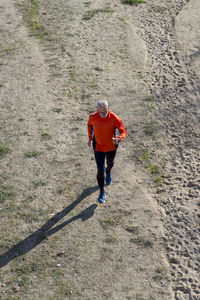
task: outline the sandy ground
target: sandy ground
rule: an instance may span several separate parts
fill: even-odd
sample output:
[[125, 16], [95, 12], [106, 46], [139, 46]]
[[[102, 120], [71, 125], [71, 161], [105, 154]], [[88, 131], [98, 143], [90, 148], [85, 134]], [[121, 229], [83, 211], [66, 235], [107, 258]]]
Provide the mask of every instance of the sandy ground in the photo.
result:
[[[0, 77], [1, 106], [0, 111], [0, 141], [11, 149], [1, 160], [1, 192], [5, 186], [12, 186], [15, 196], [1, 203], [1, 219], [0, 294], [0, 299], [71, 299], [198, 300], [200, 296], [199, 271], [199, 244], [200, 134], [200, 101], [199, 97], [200, 75], [200, 40], [199, 35], [200, 6], [198, 0], [147, 1], [139, 6], [122, 5], [119, 0], [111, 1], [41, 1], [39, 19], [49, 32], [48, 39], [39, 40], [31, 36], [23, 20], [22, 14], [17, 6], [21, 1], [2, 0], [0, 6], [0, 52], [1, 56]], [[106, 188], [107, 200], [105, 205], [97, 205], [96, 169], [92, 151], [87, 146], [87, 121], [89, 113], [95, 110], [96, 101], [100, 98], [108, 99], [112, 110], [120, 116], [129, 134], [118, 150], [112, 185]], [[155, 178], [145, 170], [145, 162], [140, 156], [140, 164], [137, 158], [146, 148], [152, 161], [159, 166], [164, 182], [160, 187], [153, 182]], [[26, 285], [20, 285], [19, 280], [22, 276], [18, 271], [24, 264], [29, 271]], [[39, 272], [30, 268], [34, 261], [40, 262]], [[89, 12], [102, 9], [89, 19], [85, 17]], [[61, 249], [65, 255], [55, 256]], [[144, 129], [152, 129], [149, 135]]]

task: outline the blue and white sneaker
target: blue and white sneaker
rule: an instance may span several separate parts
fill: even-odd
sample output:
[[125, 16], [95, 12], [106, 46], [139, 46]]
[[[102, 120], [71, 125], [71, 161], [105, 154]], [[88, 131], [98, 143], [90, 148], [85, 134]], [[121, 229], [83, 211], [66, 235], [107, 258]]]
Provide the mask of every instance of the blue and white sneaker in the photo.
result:
[[104, 191], [103, 191], [101, 192], [100, 193], [98, 198], [98, 202], [101, 203], [105, 203], [105, 201], [106, 195]]
[[111, 173], [106, 173], [106, 184], [109, 185], [111, 184], [112, 180]]

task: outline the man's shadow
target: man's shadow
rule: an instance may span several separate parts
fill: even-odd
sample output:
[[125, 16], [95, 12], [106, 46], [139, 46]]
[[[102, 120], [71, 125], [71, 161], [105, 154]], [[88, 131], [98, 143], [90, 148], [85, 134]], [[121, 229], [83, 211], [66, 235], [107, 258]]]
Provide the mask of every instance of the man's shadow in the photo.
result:
[[91, 194], [98, 190], [98, 186], [94, 186], [96, 187], [86, 188], [78, 198], [71, 204], [48, 220], [43, 226], [22, 241], [20, 242], [5, 253], [0, 256], [0, 268], [5, 266], [8, 263], [15, 258], [28, 252], [34, 248], [49, 236], [54, 234], [65, 226], [74, 221], [78, 219], [85, 221], [92, 217], [97, 206], [96, 203], [90, 206], [77, 215], [62, 223], [53, 228], [53, 226], [64, 217], [71, 211], [84, 199]]

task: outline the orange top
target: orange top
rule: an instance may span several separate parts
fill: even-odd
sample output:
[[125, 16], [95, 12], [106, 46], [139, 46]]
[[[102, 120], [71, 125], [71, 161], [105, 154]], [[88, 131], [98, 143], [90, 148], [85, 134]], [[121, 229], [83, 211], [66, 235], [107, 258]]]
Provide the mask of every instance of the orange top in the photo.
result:
[[106, 118], [101, 118], [98, 112], [97, 112], [90, 114], [88, 122], [88, 132], [89, 140], [92, 141], [93, 134], [94, 136], [96, 144], [95, 150], [97, 151], [104, 152], [115, 150], [115, 146], [112, 140], [114, 136], [114, 132], [116, 127], [119, 131], [120, 135], [116, 137], [119, 139], [119, 142], [123, 140], [127, 134], [123, 124], [119, 117], [113, 113], [109, 110]]

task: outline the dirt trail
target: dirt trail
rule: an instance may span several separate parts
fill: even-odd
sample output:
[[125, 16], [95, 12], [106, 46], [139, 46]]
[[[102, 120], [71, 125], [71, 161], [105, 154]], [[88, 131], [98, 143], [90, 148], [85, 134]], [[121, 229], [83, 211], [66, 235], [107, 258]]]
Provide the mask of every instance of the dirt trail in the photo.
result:
[[[199, 139], [200, 135], [199, 118], [199, 82], [198, 71], [191, 67], [191, 61], [189, 55], [184, 53], [180, 47], [174, 27], [176, 17], [183, 7], [189, 1], [170, 1], [165, 5], [166, 11], [164, 15], [157, 12], [152, 12], [152, 6], [150, 5], [142, 9], [138, 8], [135, 18], [138, 22], [138, 28], [145, 29], [140, 32], [147, 44], [149, 61], [147, 67], [146, 80], [149, 84], [149, 88], [156, 98], [160, 116], [165, 129], [165, 135], [162, 147], [164, 154], [163, 158], [165, 162], [165, 188], [157, 198], [159, 203], [164, 209], [163, 219], [166, 230], [166, 239], [168, 257], [171, 264], [172, 270], [171, 274], [178, 279], [174, 287], [176, 299], [199, 299], [199, 285], [198, 276], [200, 264], [198, 259], [199, 247], [199, 185], [200, 163], [199, 151], [200, 143]], [[198, 16], [198, 12], [197, 7], [193, 1], [193, 5]], [[156, 13], [156, 23], [149, 21], [155, 18]], [[190, 10], [190, 22], [193, 22], [191, 18], [192, 12]], [[187, 17], [189, 20], [189, 14], [187, 10]], [[182, 18], [181, 22], [182, 26], [184, 22]], [[154, 2], [158, 5], [159, 1]], [[183, 40], [179, 39], [181, 44]], [[181, 25], [177, 24], [176, 28]], [[189, 33], [186, 37], [190, 37]]]
[[[157, 10], [163, 7], [160, 1], [148, 2], [137, 7], [123, 6], [120, 1], [44, 1], [40, 2], [39, 19], [47, 29], [48, 37], [40, 41], [30, 36], [13, 1], [1, 2], [1, 47], [2, 58], [1, 71], [1, 140], [12, 149], [1, 161], [1, 190], [12, 187], [15, 195], [3, 201], [1, 209], [2, 246], [0, 260], [1, 271], [1, 299], [34, 299], [52, 299], [169, 299], [198, 299], [197, 273], [199, 265], [198, 258], [197, 198], [199, 183], [196, 179], [199, 171], [198, 152], [199, 140], [197, 112], [197, 82], [180, 54], [174, 31], [174, 19], [186, 1], [168, 1], [163, 10]], [[104, 206], [97, 205], [96, 169], [91, 150], [87, 148], [87, 137], [86, 124], [89, 112], [93, 111], [98, 98], [107, 98], [112, 110], [121, 116], [129, 134], [127, 138], [120, 146], [117, 156], [116, 166], [113, 170], [113, 184], [107, 188], [107, 202]], [[136, 154], [147, 148], [153, 159], [163, 166], [165, 187], [156, 189], [151, 180], [136, 164]], [[156, 124], [155, 136], [144, 134], [150, 124]]]

